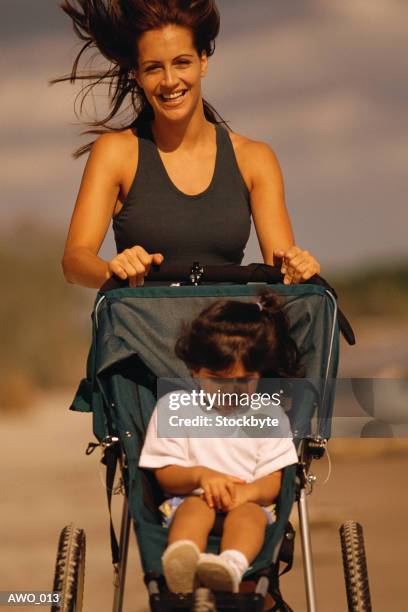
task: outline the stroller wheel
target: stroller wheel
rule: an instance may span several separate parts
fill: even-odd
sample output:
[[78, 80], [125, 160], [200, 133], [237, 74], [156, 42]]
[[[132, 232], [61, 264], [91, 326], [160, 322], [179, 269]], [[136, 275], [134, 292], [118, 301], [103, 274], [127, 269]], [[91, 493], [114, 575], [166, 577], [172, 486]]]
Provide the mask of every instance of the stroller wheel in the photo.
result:
[[340, 535], [342, 550], [345, 580], [349, 612], [372, 612], [365, 551], [362, 526], [358, 523], [350, 520], [343, 524], [340, 528]]
[[195, 590], [193, 603], [192, 612], [217, 612], [217, 609], [214, 595], [210, 590], [206, 588], [200, 587]]
[[58, 546], [53, 590], [61, 593], [63, 599], [62, 606], [52, 606], [51, 612], [81, 612], [82, 608], [84, 584], [86, 539], [84, 530], [76, 528], [71, 523], [61, 531]]

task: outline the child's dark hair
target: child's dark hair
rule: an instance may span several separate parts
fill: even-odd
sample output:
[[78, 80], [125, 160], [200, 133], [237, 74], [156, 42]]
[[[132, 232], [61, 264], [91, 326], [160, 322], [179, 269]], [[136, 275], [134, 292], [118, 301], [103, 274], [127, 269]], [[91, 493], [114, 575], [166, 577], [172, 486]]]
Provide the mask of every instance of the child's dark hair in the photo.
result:
[[289, 333], [289, 323], [276, 295], [271, 292], [260, 296], [258, 302], [245, 302], [230, 300], [219, 300], [203, 310], [192, 323], [184, 328], [176, 343], [175, 350], [176, 354], [187, 366], [191, 371], [198, 370], [203, 367], [214, 372], [226, 370], [240, 359], [248, 372], [260, 372], [264, 377], [277, 377], [281, 378], [298, 377], [303, 375], [298, 348]]

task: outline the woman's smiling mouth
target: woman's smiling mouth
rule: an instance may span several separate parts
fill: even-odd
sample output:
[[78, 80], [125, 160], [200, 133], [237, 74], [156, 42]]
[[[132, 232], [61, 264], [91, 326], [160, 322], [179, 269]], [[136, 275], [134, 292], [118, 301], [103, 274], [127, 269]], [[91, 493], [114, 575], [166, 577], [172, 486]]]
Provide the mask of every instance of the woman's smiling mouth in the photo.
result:
[[173, 94], [160, 94], [158, 97], [162, 103], [168, 105], [172, 106], [176, 106], [180, 104], [183, 100], [187, 91], [186, 89], [171, 93]]

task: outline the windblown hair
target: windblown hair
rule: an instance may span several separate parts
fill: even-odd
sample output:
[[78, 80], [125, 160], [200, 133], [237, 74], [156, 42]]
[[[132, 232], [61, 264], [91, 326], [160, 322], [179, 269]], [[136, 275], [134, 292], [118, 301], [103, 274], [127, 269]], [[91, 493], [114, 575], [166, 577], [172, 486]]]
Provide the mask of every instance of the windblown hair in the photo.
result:
[[[172, 24], [188, 28], [192, 32], [196, 51], [200, 57], [204, 50], [209, 58], [215, 51], [215, 40], [220, 30], [220, 16], [214, 0], [64, 0], [61, 5], [62, 10], [72, 19], [75, 33], [84, 43], [74, 62], [71, 74], [52, 80], [50, 83], [86, 81], [79, 94], [81, 99], [80, 112], [82, 112], [85, 99], [95, 86], [102, 84], [109, 84], [110, 111], [105, 118], [88, 123], [91, 128], [84, 133], [96, 134], [138, 127], [141, 123], [150, 122], [154, 117], [153, 110], [144, 93], [133, 77], [133, 72], [138, 63], [137, 50], [138, 40], [145, 32]], [[105, 70], [97, 71], [79, 72], [79, 65], [85, 53], [96, 49], [110, 64]], [[114, 127], [109, 124], [121, 111], [126, 102], [130, 108], [132, 116], [131, 122], [120, 127]], [[207, 101], [203, 100], [205, 118], [213, 123], [227, 124], [217, 112]], [[74, 153], [75, 158], [90, 150], [92, 143], [88, 143]]]
[[203, 310], [193, 322], [184, 328], [176, 343], [175, 350], [176, 354], [192, 372], [203, 368], [215, 372], [229, 369], [240, 359], [248, 372], [257, 372], [266, 377], [286, 378], [304, 376], [298, 349], [289, 332], [289, 322], [276, 295], [272, 293], [266, 293], [261, 296], [258, 303], [251, 303], [229, 300], [219, 300]]

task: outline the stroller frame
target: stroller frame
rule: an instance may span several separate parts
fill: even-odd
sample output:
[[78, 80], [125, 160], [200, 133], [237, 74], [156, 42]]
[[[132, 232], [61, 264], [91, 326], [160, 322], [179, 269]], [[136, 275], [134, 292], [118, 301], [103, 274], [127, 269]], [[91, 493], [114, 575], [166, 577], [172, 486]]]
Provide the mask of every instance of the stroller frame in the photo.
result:
[[[298, 507], [299, 527], [302, 549], [304, 579], [308, 612], [317, 612], [315, 583], [312, 556], [311, 534], [309, 522], [308, 506], [307, 502], [308, 488], [310, 488], [310, 493], [316, 478], [309, 470], [312, 459], [320, 459], [324, 455], [327, 439], [310, 437], [304, 441], [300, 462], [298, 468], [296, 502]], [[122, 612], [123, 608], [130, 532], [131, 528], [131, 518], [128, 507], [127, 498], [124, 494], [120, 532], [119, 547], [119, 561], [114, 566], [114, 594], [112, 612]], [[261, 576], [256, 584], [255, 592], [265, 597], [269, 587], [269, 579], [265, 576]], [[146, 584], [150, 598], [156, 596], [160, 593], [157, 581], [153, 578]], [[118, 440], [107, 444], [120, 444]]]
[[[108, 505], [110, 510], [112, 493], [122, 492], [124, 496], [122, 510], [119, 546], [116, 539], [111, 517], [111, 540], [114, 571], [114, 585], [113, 612], [122, 612], [125, 589], [130, 534], [132, 518], [129, 506], [129, 473], [127, 452], [133, 452], [126, 439], [134, 434], [122, 430], [123, 441], [117, 434], [106, 435], [110, 430], [100, 419], [100, 414], [94, 422], [94, 432], [100, 443], [89, 443], [87, 455], [100, 445], [104, 451], [102, 461], [107, 467], [107, 487]], [[323, 457], [330, 434], [330, 427], [325, 420], [327, 413], [317, 411], [316, 434], [310, 435], [310, 430], [304, 430], [304, 421], [297, 421], [293, 434], [298, 443], [298, 464], [290, 468], [286, 482], [292, 483], [291, 504], [297, 502], [302, 550], [304, 579], [308, 612], [316, 612], [317, 608], [307, 498], [312, 491], [316, 478], [310, 471], [311, 461]], [[284, 523], [281, 516], [280, 527], [275, 533], [274, 546], [268, 566], [263, 565], [268, 558], [268, 554], [247, 578], [256, 582], [255, 591], [236, 594], [216, 593], [216, 603], [229, 610], [264, 610], [265, 596], [270, 593], [275, 603], [269, 611], [292, 612], [281, 596], [278, 577], [292, 567], [294, 531], [290, 523]], [[203, 277], [206, 283], [268, 284], [282, 282], [281, 271], [262, 264], [252, 264], [246, 268], [237, 266], [209, 266], [205, 269], [195, 262], [192, 268], [185, 273], [186, 267], [154, 270], [147, 279], [162, 285], [178, 279], [177, 285], [201, 285]], [[300, 295], [326, 295], [326, 313], [331, 312], [331, 332], [324, 331], [325, 345], [325, 358], [320, 363], [325, 365], [325, 369], [320, 368], [319, 405], [331, 407], [334, 397], [334, 387], [328, 383], [331, 376], [337, 370], [338, 348], [337, 331], [339, 326], [349, 344], [355, 344], [353, 332], [347, 320], [337, 307], [336, 294], [323, 278], [315, 276], [306, 284], [320, 286], [301, 291]], [[340, 528], [349, 612], [371, 611], [361, 526], [351, 520]], [[156, 574], [156, 562], [145, 565], [145, 579], [152, 612], [160, 612], [172, 609], [184, 609], [192, 603], [196, 593], [191, 596], [171, 593], [162, 588], [165, 584], [163, 574]], [[93, 386], [89, 377], [81, 382], [72, 409], [89, 412]], [[95, 339], [99, 321], [99, 310], [109, 291], [118, 289], [117, 282], [108, 281], [101, 289], [93, 312]], [[71, 528], [68, 537], [77, 538], [83, 548], [82, 563], [85, 555], [85, 534], [71, 525], [63, 530], [61, 536]], [[58, 584], [64, 564], [58, 553], [54, 585]], [[112, 488], [118, 463], [121, 471], [120, 487]], [[240, 286], [239, 291], [228, 290], [227, 295], [255, 295], [252, 289], [242, 293]], [[82, 594], [69, 593], [69, 601], [80, 602], [79, 612], [82, 604]], [[95, 365], [91, 350], [88, 362], [88, 374]], [[203, 295], [223, 295], [214, 288], [214, 293], [204, 291]], [[285, 570], [279, 572], [280, 561], [286, 562]], [[78, 608], [64, 607], [62, 612], [71, 612]], [[298, 290], [294, 294], [284, 289], [284, 295], [299, 295]], [[104, 339], [111, 328], [109, 319], [108, 330], [103, 332]], [[287, 520], [289, 505], [282, 516]], [[318, 404], [313, 399], [314, 412]], [[114, 302], [120, 294], [112, 295]], [[183, 295], [193, 295], [186, 290]]]
[[[296, 502], [298, 507], [299, 527], [302, 548], [303, 568], [307, 607], [307, 612], [317, 612], [315, 580], [312, 558], [312, 548], [307, 499], [308, 489], [311, 494], [316, 477], [309, 471], [312, 459], [320, 459], [325, 453], [327, 440], [319, 437], [310, 437], [302, 440], [297, 476]], [[119, 561], [114, 567], [114, 595], [112, 612], [122, 612], [124, 596], [131, 521], [126, 494], [123, 503], [119, 545]], [[330, 335], [330, 345], [323, 391], [322, 404], [325, 400], [325, 396], [333, 350], [333, 345], [337, 321], [337, 301], [332, 293], [326, 288], [325, 293], [333, 302], [334, 313]], [[268, 591], [269, 581], [266, 576], [261, 576], [258, 580], [255, 591], [264, 597]], [[159, 587], [156, 579], [151, 579], [147, 584], [148, 592], [151, 598], [159, 594]], [[107, 442], [107, 444], [120, 444], [119, 440]], [[96, 314], [96, 326], [97, 320], [98, 303], [95, 310]]]

